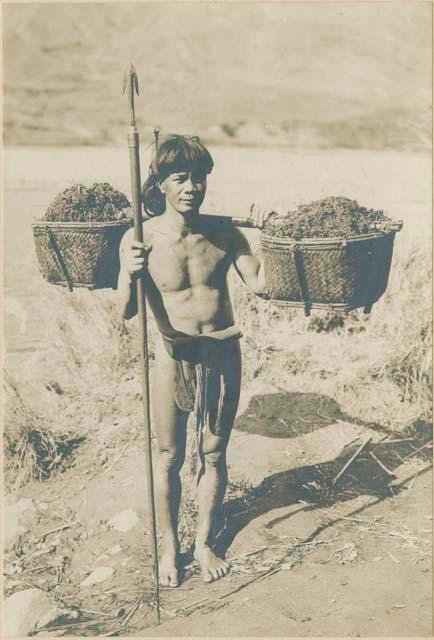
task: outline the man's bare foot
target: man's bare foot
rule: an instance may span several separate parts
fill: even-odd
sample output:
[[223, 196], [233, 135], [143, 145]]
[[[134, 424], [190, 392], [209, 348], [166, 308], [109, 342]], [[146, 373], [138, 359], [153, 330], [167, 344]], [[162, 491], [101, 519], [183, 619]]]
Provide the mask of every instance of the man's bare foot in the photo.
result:
[[201, 566], [202, 575], [205, 582], [211, 582], [224, 576], [229, 572], [230, 566], [226, 561], [220, 558], [206, 545], [202, 545], [200, 546], [196, 546], [194, 556]]
[[177, 562], [177, 555], [175, 550], [164, 550], [163, 551], [159, 559], [159, 581], [161, 586], [176, 587], [179, 585]]

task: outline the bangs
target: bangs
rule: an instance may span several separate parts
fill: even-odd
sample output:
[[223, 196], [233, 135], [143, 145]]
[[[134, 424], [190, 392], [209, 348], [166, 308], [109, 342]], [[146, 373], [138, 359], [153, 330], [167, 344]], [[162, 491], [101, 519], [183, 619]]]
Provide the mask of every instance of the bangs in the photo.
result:
[[187, 137], [179, 135], [170, 135], [159, 145], [151, 165], [151, 171], [159, 182], [172, 173], [187, 172], [198, 172], [206, 175], [211, 172], [214, 163], [210, 154], [197, 137]]

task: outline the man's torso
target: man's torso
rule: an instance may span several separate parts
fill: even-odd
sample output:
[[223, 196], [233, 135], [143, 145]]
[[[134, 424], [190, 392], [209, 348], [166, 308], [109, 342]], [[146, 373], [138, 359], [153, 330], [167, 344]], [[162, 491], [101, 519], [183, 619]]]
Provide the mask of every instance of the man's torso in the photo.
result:
[[177, 332], [193, 335], [213, 332], [231, 326], [234, 321], [227, 285], [227, 272], [233, 260], [233, 245], [230, 232], [208, 229], [202, 225], [182, 233], [172, 230], [163, 218], [154, 218], [144, 224], [144, 241], [152, 246], [148, 262], [149, 276], [152, 286], [148, 288], [148, 295], [155, 315]]

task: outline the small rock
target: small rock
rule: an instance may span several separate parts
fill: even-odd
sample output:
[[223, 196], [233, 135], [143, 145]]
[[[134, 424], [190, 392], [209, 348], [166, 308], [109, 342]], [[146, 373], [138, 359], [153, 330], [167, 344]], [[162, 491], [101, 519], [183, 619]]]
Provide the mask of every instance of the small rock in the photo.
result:
[[116, 530], [122, 532], [128, 532], [133, 528], [139, 523], [139, 519], [137, 513], [132, 510], [125, 510], [120, 512], [114, 516], [109, 520], [108, 524]]
[[36, 507], [33, 499], [29, 498], [17, 498], [15, 494], [10, 494], [5, 497], [4, 511], [5, 517], [5, 533], [4, 542], [5, 550], [9, 549], [18, 541], [20, 536], [29, 530], [36, 515]]
[[108, 550], [108, 553], [113, 556], [122, 551], [122, 548], [119, 544], [112, 547], [112, 548]]
[[45, 502], [39, 502], [38, 505], [39, 510], [44, 511], [48, 510], [48, 504]]
[[102, 566], [96, 568], [90, 575], [81, 582], [81, 586], [89, 586], [105, 581], [113, 575], [114, 571], [113, 567]]
[[77, 620], [81, 618], [81, 614], [79, 610], [75, 609], [64, 609], [62, 612], [63, 618], [68, 621], [73, 621]]
[[101, 466], [102, 466], [108, 462], [108, 458], [107, 454], [103, 454], [100, 458], [99, 462]]
[[56, 622], [60, 618], [64, 616], [66, 612], [62, 610], [60, 610], [53, 608], [44, 615], [39, 619], [36, 626], [38, 630], [50, 624]]
[[120, 565], [124, 567], [127, 566], [131, 559], [132, 558], [128, 557], [126, 558], [120, 562]]
[[9, 575], [10, 576], [17, 574], [19, 574], [23, 572], [23, 567], [18, 563], [20, 562], [13, 562], [11, 563], [6, 563], [4, 569], [4, 571], [5, 575]]
[[58, 610], [55, 608], [45, 592], [39, 589], [33, 588], [17, 592], [7, 598], [4, 602], [5, 625], [3, 629], [5, 637], [22, 637], [27, 636], [34, 632], [41, 621], [50, 618], [50, 622], [58, 616]]

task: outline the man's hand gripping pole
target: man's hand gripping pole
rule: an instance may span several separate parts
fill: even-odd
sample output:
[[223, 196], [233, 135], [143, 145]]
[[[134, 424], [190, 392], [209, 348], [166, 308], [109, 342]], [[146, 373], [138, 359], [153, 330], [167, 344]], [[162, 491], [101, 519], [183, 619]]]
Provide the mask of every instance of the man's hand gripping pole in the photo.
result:
[[[140, 325], [141, 347], [141, 357], [145, 446], [146, 484], [147, 491], [146, 500], [146, 511], [148, 523], [148, 530], [151, 536], [151, 550], [153, 573], [153, 583], [156, 607], [156, 622], [160, 624], [159, 599], [159, 583], [157, 537], [153, 477], [149, 388], [149, 366], [147, 334], [146, 299], [145, 295], [144, 278], [137, 278], [137, 296], [138, 314]], [[143, 242], [143, 231], [140, 164], [139, 151], [139, 134], [135, 123], [134, 94], [139, 94], [137, 73], [131, 62], [125, 70], [123, 78], [123, 94], [127, 93], [130, 110], [130, 124], [128, 138], [130, 157], [132, 202], [134, 218], [134, 233], [136, 241]]]

